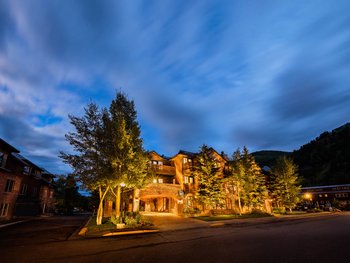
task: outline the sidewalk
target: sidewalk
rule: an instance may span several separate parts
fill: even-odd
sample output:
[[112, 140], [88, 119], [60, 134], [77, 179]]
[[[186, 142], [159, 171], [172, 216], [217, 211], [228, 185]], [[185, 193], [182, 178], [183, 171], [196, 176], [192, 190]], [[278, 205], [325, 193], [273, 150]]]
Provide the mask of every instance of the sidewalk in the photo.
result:
[[178, 231], [182, 231], [196, 229], [202, 229], [227, 226], [242, 227], [246, 227], [264, 224], [270, 224], [286, 222], [291, 222], [305, 219], [306, 218], [312, 218], [330, 216], [334, 216], [341, 213], [324, 212], [322, 213], [312, 213], [297, 215], [282, 215], [266, 217], [234, 219], [214, 221], [203, 221], [198, 219], [181, 217], [170, 213], [157, 213], [154, 212], [150, 213], [142, 213], [142, 215], [150, 221], [154, 225], [143, 229], [127, 230], [128, 229], [116, 231], [115, 228], [102, 228], [99, 230], [94, 230], [87, 232], [88, 221], [74, 236], [78, 238], [91, 238], [126, 235], [136, 235], [159, 232]]

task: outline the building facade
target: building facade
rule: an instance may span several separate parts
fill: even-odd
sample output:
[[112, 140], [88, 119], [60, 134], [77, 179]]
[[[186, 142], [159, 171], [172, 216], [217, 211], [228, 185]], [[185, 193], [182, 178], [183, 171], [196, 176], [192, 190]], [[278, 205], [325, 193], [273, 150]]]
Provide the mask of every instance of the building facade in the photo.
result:
[[53, 212], [54, 206], [54, 189], [52, 184], [54, 176], [42, 168], [20, 155], [18, 150], [0, 138], [0, 220], [8, 220], [15, 216], [33, 216], [45, 213]]
[[[153, 172], [152, 182], [140, 190], [136, 190], [135, 200], [139, 202], [139, 207], [134, 206], [135, 210], [139, 209], [140, 211], [151, 212], [167, 212], [181, 215], [189, 208], [193, 208], [198, 206], [195, 199], [195, 195], [198, 188], [198, 182], [193, 173], [196, 162], [197, 154], [195, 153], [181, 150], [179, 153], [172, 157], [167, 157], [160, 155], [154, 151], [149, 154], [151, 169]], [[218, 154], [215, 150], [211, 148], [212, 158], [218, 162], [222, 176], [227, 161], [224, 156]]]

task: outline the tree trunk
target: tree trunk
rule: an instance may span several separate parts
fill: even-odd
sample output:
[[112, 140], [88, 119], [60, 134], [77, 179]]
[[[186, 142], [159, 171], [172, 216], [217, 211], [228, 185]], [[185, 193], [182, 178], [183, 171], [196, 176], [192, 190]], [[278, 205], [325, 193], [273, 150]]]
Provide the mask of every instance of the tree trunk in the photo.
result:
[[121, 213], [121, 186], [118, 185], [117, 188], [117, 194], [115, 195], [116, 199], [116, 203], [115, 212], [116, 217], [120, 217]]
[[237, 195], [239, 210], [239, 215], [242, 215], [242, 211], [241, 200], [239, 186], [237, 186]]
[[99, 195], [100, 199], [98, 209], [97, 208], [96, 223], [97, 225], [101, 225], [102, 224], [103, 210], [103, 202], [106, 195], [109, 189], [109, 186], [107, 186], [105, 191], [103, 192], [102, 188], [103, 187], [99, 186]]

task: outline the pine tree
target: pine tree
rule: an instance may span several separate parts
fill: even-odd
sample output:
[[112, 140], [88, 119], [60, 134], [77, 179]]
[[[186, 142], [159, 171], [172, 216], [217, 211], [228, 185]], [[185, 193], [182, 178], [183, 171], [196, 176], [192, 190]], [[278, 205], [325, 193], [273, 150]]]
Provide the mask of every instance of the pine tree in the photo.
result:
[[194, 168], [194, 175], [198, 182], [198, 187], [196, 195], [199, 199], [202, 204], [209, 207], [216, 207], [221, 201], [223, 197], [222, 186], [222, 176], [221, 172], [220, 165], [217, 160], [213, 157], [211, 149], [207, 146], [203, 145], [198, 155], [197, 156]]
[[234, 203], [237, 198], [239, 213], [241, 216], [242, 212], [242, 196], [244, 195], [245, 173], [245, 172], [242, 161], [240, 149], [237, 149], [233, 154], [228, 166], [229, 167], [226, 179], [225, 180], [229, 185], [232, 190], [231, 192], [233, 201], [232, 203]]
[[255, 161], [254, 157], [251, 155], [245, 146], [242, 153], [242, 163], [245, 175], [244, 191], [243, 195], [243, 199], [246, 206], [251, 209], [262, 209], [264, 206], [265, 200], [267, 196], [267, 190], [265, 180], [265, 176], [261, 173], [261, 169]]
[[298, 174], [297, 172], [298, 168], [290, 158], [284, 156], [284, 157], [278, 159], [275, 166], [271, 168], [272, 179], [272, 183], [271, 187], [272, 191], [272, 195], [278, 207], [282, 207], [291, 211], [299, 201], [298, 195], [300, 192], [300, 187], [298, 184]]

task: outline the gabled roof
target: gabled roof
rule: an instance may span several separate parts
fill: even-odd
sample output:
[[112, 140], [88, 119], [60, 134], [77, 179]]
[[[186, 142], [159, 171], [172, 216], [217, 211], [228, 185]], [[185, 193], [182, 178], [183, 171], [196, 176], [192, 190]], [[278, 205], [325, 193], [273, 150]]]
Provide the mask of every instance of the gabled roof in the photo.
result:
[[39, 170], [44, 171], [44, 169], [38, 166], [24, 157], [18, 153], [12, 153], [12, 154], [17, 160], [21, 162], [25, 165], [33, 166], [35, 168]]
[[190, 157], [193, 157], [198, 154], [193, 152], [188, 151], [180, 150], [178, 154], [181, 154], [186, 155]]
[[169, 157], [167, 157], [163, 155], [161, 155], [155, 151], [153, 150], [148, 153], [149, 154], [154, 154], [163, 159], [168, 160], [171, 158]]
[[13, 152], [18, 153], [21, 152], [14, 147], [8, 143], [4, 140], [0, 138], [0, 148], [3, 148], [9, 152]]

